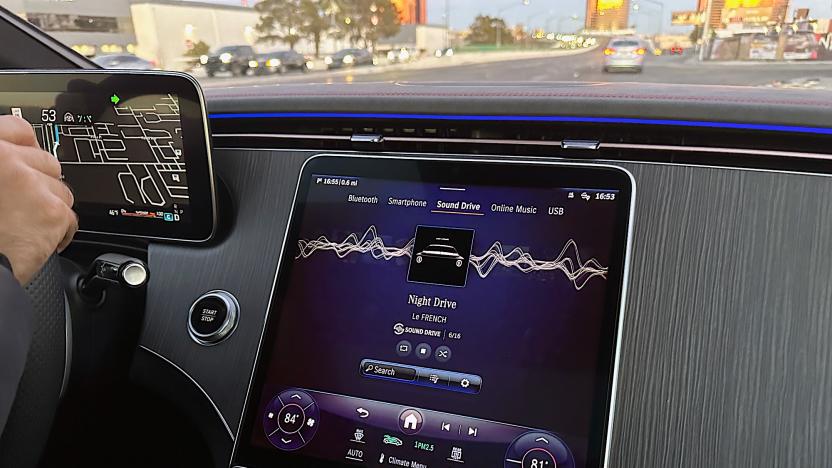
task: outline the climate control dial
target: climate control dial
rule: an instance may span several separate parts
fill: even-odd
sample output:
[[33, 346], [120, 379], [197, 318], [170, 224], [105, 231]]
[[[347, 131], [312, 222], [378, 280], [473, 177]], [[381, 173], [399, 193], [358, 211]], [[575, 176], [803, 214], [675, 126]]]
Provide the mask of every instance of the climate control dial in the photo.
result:
[[575, 468], [575, 461], [566, 444], [553, 434], [546, 432], [531, 431], [524, 434], [513, 441], [506, 454], [505, 468]]
[[265, 434], [270, 443], [280, 450], [289, 451], [297, 450], [309, 443], [317, 431], [319, 423], [319, 409], [314, 399], [307, 393], [297, 390], [286, 390], [273, 398], [265, 409], [263, 417], [263, 426]]

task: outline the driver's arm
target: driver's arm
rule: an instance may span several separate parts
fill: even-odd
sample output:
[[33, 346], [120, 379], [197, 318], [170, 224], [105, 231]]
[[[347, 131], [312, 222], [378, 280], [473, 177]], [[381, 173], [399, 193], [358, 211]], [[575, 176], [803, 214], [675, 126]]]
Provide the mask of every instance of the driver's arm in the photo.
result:
[[0, 341], [0, 435], [3, 430], [17, 390], [18, 383], [23, 372], [32, 332], [32, 306], [22, 286], [29, 282], [52, 254], [66, 247], [77, 229], [77, 218], [72, 210], [73, 196], [67, 186], [60, 180], [61, 168], [56, 159], [39, 148], [31, 126], [20, 118], [0, 115]]

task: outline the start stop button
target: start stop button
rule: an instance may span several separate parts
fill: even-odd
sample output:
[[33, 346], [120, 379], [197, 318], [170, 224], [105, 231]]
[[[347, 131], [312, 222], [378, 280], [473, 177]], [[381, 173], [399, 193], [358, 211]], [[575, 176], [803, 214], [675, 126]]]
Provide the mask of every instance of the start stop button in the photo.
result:
[[208, 292], [196, 300], [190, 308], [188, 323], [188, 330], [191, 337], [198, 343], [204, 345], [211, 345], [216, 344], [228, 337], [236, 327], [239, 315], [239, 305], [235, 297], [226, 291], [216, 290]]

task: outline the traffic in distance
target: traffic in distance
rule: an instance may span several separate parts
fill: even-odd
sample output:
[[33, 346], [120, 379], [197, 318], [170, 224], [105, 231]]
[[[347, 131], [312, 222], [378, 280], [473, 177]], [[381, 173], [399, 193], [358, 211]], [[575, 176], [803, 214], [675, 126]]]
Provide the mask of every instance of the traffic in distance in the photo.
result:
[[[303, 0], [296, 4], [284, 0], [179, 2], [149, 1], [103, 11], [96, 1], [78, 0], [70, 12], [58, 2], [45, 8], [55, 12], [28, 11], [28, 3], [11, 9], [105, 68], [182, 70], [194, 74], [205, 87], [241, 87], [283, 83], [340, 83], [396, 81], [504, 82], [511, 81], [544, 82], [550, 81], [637, 82], [816, 88], [827, 89], [832, 65], [832, 5], [819, 5], [808, 0], [571, 0], [556, 3], [544, 0], [504, 0], [487, 2], [468, 0]], [[131, 21], [110, 21], [112, 13]], [[156, 24], [162, 15], [166, 24]]]

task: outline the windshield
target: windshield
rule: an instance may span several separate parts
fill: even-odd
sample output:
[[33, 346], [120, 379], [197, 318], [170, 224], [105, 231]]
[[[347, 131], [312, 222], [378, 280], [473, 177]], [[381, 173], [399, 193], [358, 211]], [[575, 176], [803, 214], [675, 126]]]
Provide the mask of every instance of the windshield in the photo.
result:
[[[136, 55], [159, 68], [191, 72], [205, 87], [250, 86], [280, 83], [425, 82], [639, 82], [733, 86], [825, 88], [832, 85], [832, 5], [818, 0], [286, 0], [78, 0], [70, 1], [0, 0], [0, 4], [89, 58], [115, 54]], [[209, 55], [253, 53], [260, 55], [293, 49], [305, 60], [265, 69], [257, 61], [208, 59]]]
[[431, 244], [426, 247], [425, 251], [431, 251], [445, 253], [451, 253], [455, 254], [457, 253], [455, 248], [451, 246], [439, 244]]

